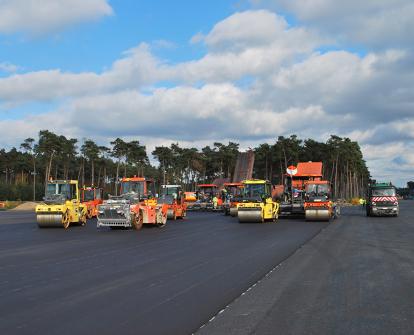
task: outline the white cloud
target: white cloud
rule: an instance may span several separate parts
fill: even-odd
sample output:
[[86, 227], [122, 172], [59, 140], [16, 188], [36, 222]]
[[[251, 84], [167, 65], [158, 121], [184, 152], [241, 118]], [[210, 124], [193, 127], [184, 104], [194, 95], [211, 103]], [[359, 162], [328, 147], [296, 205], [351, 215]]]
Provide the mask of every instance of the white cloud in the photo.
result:
[[263, 45], [272, 43], [281, 36], [288, 27], [284, 18], [265, 10], [258, 11], [248, 11], [234, 14], [215, 25], [211, 31], [204, 39], [205, 43], [212, 49], [216, 49], [239, 48], [244, 49], [247, 47], [253, 47], [257, 45]]
[[0, 65], [0, 72], [12, 73], [16, 72], [21, 69], [20, 67], [16, 65], [9, 62], [1, 62]]
[[[400, 169], [400, 177], [408, 177], [409, 163], [414, 157], [406, 151], [414, 148], [414, 99], [412, 95], [414, 87], [414, 57], [407, 49], [395, 48], [369, 52], [364, 56], [344, 50], [322, 52], [318, 50], [325, 40], [308, 27], [298, 26], [291, 28], [283, 17], [269, 11], [260, 10], [237, 13], [218, 23], [209, 32], [196, 34], [192, 42], [204, 43], [208, 52], [201, 58], [174, 64], [156, 57], [148, 44], [143, 43], [125, 53], [102, 73], [86, 72], [77, 74], [53, 70], [14, 74], [0, 79], [0, 103], [4, 106], [10, 104], [45, 101], [51, 101], [60, 106], [53, 112], [27, 116], [22, 119], [0, 121], [0, 130], [4, 147], [17, 142], [28, 136], [33, 136], [47, 124], [49, 129], [80, 138], [87, 136], [105, 141], [120, 136], [139, 139], [145, 144], [168, 144], [172, 141], [201, 146], [214, 141], [236, 140], [246, 147], [284, 135], [295, 133], [302, 138], [308, 137], [324, 141], [332, 134], [347, 136], [360, 141], [374, 175], [386, 176], [390, 174], [386, 166]], [[164, 81], [168, 81], [168, 87], [162, 87]], [[160, 46], [169, 46], [161, 41]]]
[[[311, 52], [321, 41], [318, 37], [300, 28], [288, 28], [284, 19], [270, 12], [260, 11], [235, 14], [215, 26], [205, 39], [206, 43], [212, 50], [200, 59], [192, 61], [180, 63], [174, 66], [157, 59], [151, 52], [149, 45], [143, 43], [125, 53], [122, 58], [114, 62], [110, 69], [101, 73], [69, 73], [63, 72], [58, 69], [33, 72], [15, 75], [7, 78], [0, 79], [0, 100], [21, 102], [33, 100], [51, 100], [66, 97], [74, 97], [111, 91], [121, 89], [139, 89], [144, 86], [151, 85], [163, 80], [170, 80], [188, 83], [195, 83], [201, 81], [217, 83], [241, 79], [245, 76], [254, 76], [277, 70], [282, 64], [291, 62], [294, 58]], [[254, 33], [250, 34], [242, 44], [243, 36], [238, 32], [231, 36], [232, 26], [241, 27], [245, 26], [254, 27]], [[218, 51], [218, 46], [227, 39], [228, 45], [237, 45], [237, 48], [228, 47]], [[266, 36], [267, 43], [256, 43], [261, 33]], [[261, 24], [260, 21], [266, 21], [266, 25]], [[254, 44], [249, 46], [249, 41]]]
[[283, 10], [292, 13], [301, 23], [312, 27], [319, 30], [322, 34], [327, 35], [334, 36], [337, 42], [354, 43], [367, 47], [371, 47], [383, 49], [390, 47], [406, 47], [414, 42], [414, 35], [411, 33], [414, 29], [414, 22], [412, 18], [414, 15], [414, 3], [410, 0], [367, 0], [363, 1], [355, 0], [340, 1], [334, 0], [251, 0], [251, 3], [256, 6], [271, 8], [278, 10]]
[[104, 16], [112, 15], [113, 11], [107, 0], [43, 0], [39, 1], [35, 0], [2, 0], [0, 3], [0, 33], [5, 33], [24, 32], [30, 34], [40, 34], [50, 32], [54, 32], [67, 26], [79, 23], [98, 19]]
[[110, 69], [100, 74], [92, 72], [75, 73], [63, 72], [59, 70], [49, 70], [32, 72], [21, 74], [17, 74], [4, 78], [0, 78], [0, 101], [11, 102], [45, 101], [100, 93], [127, 87], [136, 88], [162, 80], [166, 75], [162, 64], [150, 53], [148, 45], [143, 43], [137, 47], [130, 50], [124, 53], [124, 57], [114, 62]]

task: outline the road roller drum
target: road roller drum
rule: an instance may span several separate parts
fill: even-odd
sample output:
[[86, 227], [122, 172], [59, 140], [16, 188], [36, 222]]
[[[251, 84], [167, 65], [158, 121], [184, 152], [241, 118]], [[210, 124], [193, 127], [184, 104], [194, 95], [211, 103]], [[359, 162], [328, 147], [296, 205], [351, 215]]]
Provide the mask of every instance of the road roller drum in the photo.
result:
[[262, 212], [262, 210], [239, 210], [237, 215], [240, 223], [262, 223], [264, 220]]
[[61, 227], [63, 226], [62, 221], [63, 215], [61, 214], [50, 214], [46, 213], [48, 214], [38, 214], [37, 217], [37, 222], [39, 227]]
[[168, 209], [167, 212], [167, 218], [170, 219], [174, 219], [175, 221], [176, 217], [175, 214], [174, 209]]
[[237, 207], [231, 207], [229, 211], [230, 212], [230, 216], [235, 217], [238, 215], [238, 211]]
[[328, 209], [307, 209], [305, 212], [305, 217], [307, 221], [329, 221], [331, 217], [330, 212]]

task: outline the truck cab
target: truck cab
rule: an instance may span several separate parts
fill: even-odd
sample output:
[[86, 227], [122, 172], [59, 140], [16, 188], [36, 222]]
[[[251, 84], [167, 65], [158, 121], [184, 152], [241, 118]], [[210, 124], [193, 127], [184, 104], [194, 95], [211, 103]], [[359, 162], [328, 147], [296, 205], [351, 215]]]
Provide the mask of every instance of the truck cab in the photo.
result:
[[396, 188], [392, 184], [391, 182], [387, 183], [378, 183], [374, 182], [368, 185], [368, 192], [366, 202], [366, 212], [367, 216], [399, 216], [399, 205], [396, 192]]

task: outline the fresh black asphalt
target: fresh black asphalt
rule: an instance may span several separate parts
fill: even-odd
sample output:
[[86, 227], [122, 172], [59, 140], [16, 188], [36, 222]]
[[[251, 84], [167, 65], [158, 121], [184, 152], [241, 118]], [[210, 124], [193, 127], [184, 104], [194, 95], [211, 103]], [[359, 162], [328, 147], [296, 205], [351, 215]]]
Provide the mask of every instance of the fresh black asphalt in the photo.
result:
[[[198, 329], [260, 279], [276, 265], [282, 262], [326, 227], [327, 223], [308, 223], [298, 220], [282, 220], [278, 223], [260, 224], [239, 224], [236, 219], [217, 213], [190, 213], [186, 220], [168, 221], [166, 228], [145, 228], [140, 231], [124, 230], [97, 230], [95, 220], [90, 221], [86, 227], [72, 227], [68, 229], [38, 229], [32, 212], [0, 212], [0, 334], [190, 334]], [[292, 311], [290, 298], [286, 295], [284, 315]], [[322, 274], [321, 280], [328, 275], [325, 269], [314, 269]], [[309, 285], [308, 291], [322, 290], [319, 282], [315, 289]], [[338, 248], [342, 245], [340, 240], [342, 235], [337, 232]], [[321, 250], [321, 256], [326, 257], [326, 250]], [[335, 287], [342, 290], [341, 281]], [[301, 279], [306, 282], [305, 273]]]
[[371, 335], [414, 334], [414, 201], [402, 201], [399, 218], [380, 218], [366, 217], [360, 208], [350, 208], [343, 210], [343, 217], [337, 222], [332, 224], [301, 248], [250, 290], [237, 299], [227, 308], [199, 331], [200, 335], [232, 334], [243, 335], [247, 334], [320, 335], [328, 334], [353, 335]]

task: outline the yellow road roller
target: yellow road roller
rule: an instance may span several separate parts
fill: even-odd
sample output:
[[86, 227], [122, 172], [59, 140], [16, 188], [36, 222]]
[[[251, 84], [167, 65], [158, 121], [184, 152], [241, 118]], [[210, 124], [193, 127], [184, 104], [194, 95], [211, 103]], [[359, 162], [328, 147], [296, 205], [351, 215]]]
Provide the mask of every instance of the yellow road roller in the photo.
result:
[[37, 219], [37, 223], [40, 228], [49, 227], [62, 227], [66, 230], [72, 222], [83, 226], [86, 224], [87, 216], [87, 205], [80, 203], [80, 196], [79, 192], [78, 181], [74, 180], [52, 180], [47, 183], [45, 195], [41, 204], [37, 205], [35, 210]]
[[253, 223], [256, 222], [262, 223], [268, 221], [276, 222], [278, 218], [279, 204], [272, 199], [272, 186], [270, 182], [266, 180], [252, 179], [243, 181], [244, 186], [242, 200], [237, 206], [237, 215], [240, 223], [249, 222]]

